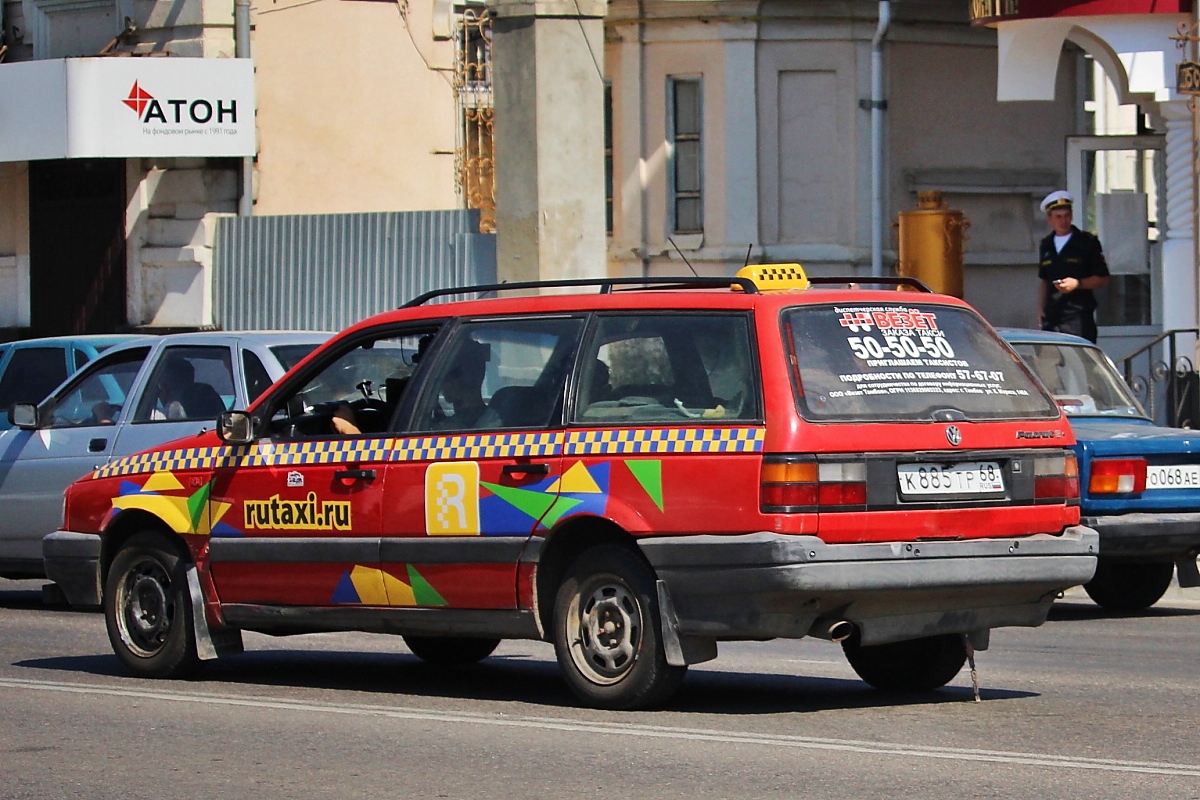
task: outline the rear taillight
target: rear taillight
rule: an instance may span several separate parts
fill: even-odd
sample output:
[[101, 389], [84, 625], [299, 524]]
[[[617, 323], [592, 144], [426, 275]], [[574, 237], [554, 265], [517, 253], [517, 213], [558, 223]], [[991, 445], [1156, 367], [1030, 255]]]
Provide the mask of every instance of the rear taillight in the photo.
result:
[[1069, 505], [1077, 505], [1079, 501], [1079, 485], [1077, 460], [1073, 453], [1049, 456], [1037, 456], [1034, 461], [1034, 495], [1036, 501], [1064, 501]]
[[1090, 494], [1122, 494], [1139, 493], [1145, 490], [1147, 478], [1147, 463], [1145, 459], [1133, 458], [1131, 459], [1101, 459], [1092, 461], [1088, 488]]
[[859, 461], [829, 461], [801, 460], [802, 457], [769, 457], [764, 460], [761, 471], [760, 507], [764, 513], [789, 513], [818, 511], [859, 510], [866, 507], [866, 463]]

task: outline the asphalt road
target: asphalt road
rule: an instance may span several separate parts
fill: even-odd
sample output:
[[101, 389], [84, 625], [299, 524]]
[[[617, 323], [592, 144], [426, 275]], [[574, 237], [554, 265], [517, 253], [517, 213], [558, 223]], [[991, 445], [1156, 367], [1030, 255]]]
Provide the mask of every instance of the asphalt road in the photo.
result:
[[810, 641], [723, 645], [718, 660], [692, 668], [681, 693], [665, 711], [625, 713], [579, 709], [560, 679], [549, 644], [511, 642], [477, 667], [451, 671], [428, 668], [408, 653], [400, 639], [359, 633], [280, 638], [246, 635], [247, 653], [213, 663], [197, 680], [155, 682], [124, 677], [108, 644], [101, 615], [42, 608], [37, 583], [0, 581], [0, 798], [303, 798], [582, 798], [610, 800], [670, 798], [1200, 798], [1200, 636], [1200, 590], [1173, 591], [1146, 614], [1110, 619], [1074, 589], [1040, 629], [999, 629], [978, 662], [982, 702], [974, 703], [966, 669], [946, 688], [922, 698], [883, 695], [859, 682], [834, 644]]

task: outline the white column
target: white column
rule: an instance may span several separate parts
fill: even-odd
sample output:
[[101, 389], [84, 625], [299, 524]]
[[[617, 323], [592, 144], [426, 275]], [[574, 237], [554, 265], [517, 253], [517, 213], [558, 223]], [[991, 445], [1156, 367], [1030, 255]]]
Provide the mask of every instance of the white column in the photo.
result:
[[503, 281], [597, 277], [606, 274], [604, 184], [603, 63], [605, 0], [488, 0], [493, 15], [493, 83], [498, 277]]
[[1173, 101], [1160, 104], [1161, 115], [1166, 119], [1166, 236], [1162, 250], [1162, 286], [1159, 294], [1162, 304], [1164, 330], [1197, 327], [1198, 318], [1197, 275], [1193, 237], [1194, 222], [1193, 193], [1192, 115], [1185, 102]]

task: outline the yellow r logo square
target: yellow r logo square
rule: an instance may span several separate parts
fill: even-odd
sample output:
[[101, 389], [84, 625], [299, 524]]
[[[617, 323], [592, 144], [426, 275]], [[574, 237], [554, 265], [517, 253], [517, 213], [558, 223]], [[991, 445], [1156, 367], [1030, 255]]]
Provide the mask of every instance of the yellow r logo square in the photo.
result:
[[425, 477], [425, 504], [426, 532], [431, 535], [480, 535], [479, 510], [479, 468], [477, 462], [439, 462], [428, 465]]

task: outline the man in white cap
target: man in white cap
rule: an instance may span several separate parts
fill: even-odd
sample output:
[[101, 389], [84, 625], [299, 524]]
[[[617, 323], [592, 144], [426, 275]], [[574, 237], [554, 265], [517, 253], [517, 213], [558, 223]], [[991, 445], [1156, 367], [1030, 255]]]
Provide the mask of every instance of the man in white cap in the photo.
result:
[[1108, 284], [1109, 273], [1100, 242], [1096, 236], [1073, 226], [1073, 199], [1068, 192], [1060, 190], [1048, 194], [1040, 206], [1053, 230], [1039, 244], [1039, 325], [1044, 330], [1055, 330], [1080, 336], [1093, 342], [1097, 340], [1097, 328], [1094, 315], [1097, 303], [1093, 291]]

